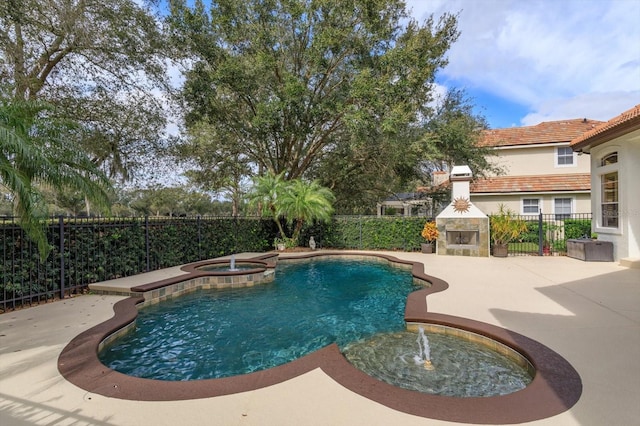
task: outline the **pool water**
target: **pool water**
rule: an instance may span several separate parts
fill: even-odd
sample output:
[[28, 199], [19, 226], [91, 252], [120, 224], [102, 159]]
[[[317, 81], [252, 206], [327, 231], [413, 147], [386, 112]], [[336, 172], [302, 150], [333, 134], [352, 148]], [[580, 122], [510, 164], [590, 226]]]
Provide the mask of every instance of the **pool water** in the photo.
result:
[[430, 347], [430, 357], [434, 370], [426, 370], [422, 362], [416, 362], [415, 357], [421, 352], [417, 341], [418, 333], [407, 331], [389, 333], [382, 333], [371, 338], [349, 344], [343, 351], [346, 358], [356, 367], [366, 373], [384, 382], [403, 388], [437, 395], [459, 397], [485, 397], [509, 394], [525, 388], [532, 380], [528, 371], [510, 358], [479, 343], [463, 339], [455, 336], [435, 333], [427, 333]]
[[407, 295], [418, 288], [409, 271], [378, 262], [328, 259], [318, 259], [303, 263], [279, 264], [276, 271], [276, 279], [271, 283], [247, 288], [199, 291], [145, 308], [140, 310], [134, 330], [113, 342], [100, 353], [100, 360], [110, 368], [137, 377], [177, 381], [228, 377], [265, 369], [284, 364], [333, 343], [343, 347], [350, 343], [368, 338], [378, 333], [405, 330], [404, 311]]
[[[197, 269], [205, 271], [223, 272], [227, 272], [231, 271], [229, 263], [224, 263], [222, 264], [208, 265]], [[243, 271], [250, 270], [258, 268], [264, 268], [264, 265], [260, 264], [240, 263], [235, 263], [233, 271]]]

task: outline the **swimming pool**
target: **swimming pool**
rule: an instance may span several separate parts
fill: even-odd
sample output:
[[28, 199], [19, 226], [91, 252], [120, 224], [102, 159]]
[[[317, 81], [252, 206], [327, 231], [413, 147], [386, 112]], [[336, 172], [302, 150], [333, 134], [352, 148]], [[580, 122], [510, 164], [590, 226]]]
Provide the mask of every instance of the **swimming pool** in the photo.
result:
[[[254, 391], [283, 384], [312, 372], [320, 371], [341, 386], [363, 397], [399, 411], [422, 417], [457, 422], [480, 424], [522, 423], [550, 417], [566, 411], [579, 400], [582, 392], [581, 377], [568, 361], [548, 347], [517, 332], [474, 320], [430, 311], [426, 304], [431, 294], [447, 292], [447, 282], [425, 272], [426, 268], [422, 262], [409, 259], [423, 256], [403, 253], [398, 257], [383, 253], [350, 251], [323, 251], [311, 253], [285, 255], [274, 253], [258, 254], [246, 258], [269, 269], [284, 262], [302, 262], [326, 258], [341, 258], [361, 261], [372, 259], [410, 269], [414, 280], [427, 285], [408, 295], [404, 315], [408, 330], [423, 327], [425, 331], [474, 337], [491, 345], [517, 351], [534, 370], [533, 380], [526, 388], [510, 394], [477, 398], [457, 398], [418, 392], [391, 385], [368, 375], [350, 364], [335, 343], [281, 366], [251, 373], [216, 379], [177, 381], [147, 379], [130, 376], [108, 368], [97, 357], [101, 349], [130, 329], [135, 323], [141, 306], [165, 301], [196, 288], [210, 289], [224, 287], [265, 285], [273, 276], [273, 270], [262, 272], [270, 278], [244, 282], [233, 276], [213, 277], [198, 268], [211, 264], [224, 263], [223, 259], [203, 261], [185, 265], [171, 277], [132, 286], [130, 296], [115, 303], [113, 317], [79, 334], [65, 346], [58, 359], [58, 370], [65, 380], [86, 391], [89, 401], [93, 395], [137, 401], [174, 401], [215, 397]], [[107, 287], [104, 294], [111, 294]]]
[[287, 363], [334, 343], [341, 347], [370, 337], [378, 333], [405, 330], [404, 311], [408, 294], [422, 287], [415, 283], [409, 270], [391, 266], [387, 262], [340, 259], [316, 259], [301, 263], [283, 263], [278, 265], [275, 281], [259, 286], [208, 291], [201, 290], [141, 309], [134, 329], [102, 350], [99, 358], [108, 367], [131, 376], [164, 380], [180, 381], [228, 377], [263, 370]]

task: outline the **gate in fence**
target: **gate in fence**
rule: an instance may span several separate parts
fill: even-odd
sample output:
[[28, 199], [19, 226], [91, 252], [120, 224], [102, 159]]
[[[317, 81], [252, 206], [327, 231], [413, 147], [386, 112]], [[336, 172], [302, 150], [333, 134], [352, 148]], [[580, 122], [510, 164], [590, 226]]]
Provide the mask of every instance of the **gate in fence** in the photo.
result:
[[591, 225], [592, 213], [580, 214], [568, 214], [564, 215], [552, 214], [540, 214], [536, 215], [524, 215], [516, 216], [516, 218], [525, 222], [528, 229], [508, 245], [509, 255], [517, 256], [540, 255], [538, 256], [566, 255], [566, 240], [571, 239], [591, 236]]

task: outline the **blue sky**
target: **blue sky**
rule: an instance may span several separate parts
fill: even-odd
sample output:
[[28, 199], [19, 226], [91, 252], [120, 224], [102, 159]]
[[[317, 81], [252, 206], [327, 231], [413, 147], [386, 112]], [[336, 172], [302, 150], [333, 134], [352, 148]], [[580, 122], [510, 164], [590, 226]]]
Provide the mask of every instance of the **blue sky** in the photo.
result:
[[438, 73], [437, 82], [440, 86], [464, 88], [476, 105], [476, 111], [484, 115], [492, 128], [532, 125], [545, 121], [579, 118], [589, 118], [605, 121], [640, 103], [640, 0], [406, 0], [407, 6], [418, 21], [422, 21], [432, 14], [437, 18], [446, 12], [459, 15], [458, 29], [462, 33], [448, 53], [449, 65]]

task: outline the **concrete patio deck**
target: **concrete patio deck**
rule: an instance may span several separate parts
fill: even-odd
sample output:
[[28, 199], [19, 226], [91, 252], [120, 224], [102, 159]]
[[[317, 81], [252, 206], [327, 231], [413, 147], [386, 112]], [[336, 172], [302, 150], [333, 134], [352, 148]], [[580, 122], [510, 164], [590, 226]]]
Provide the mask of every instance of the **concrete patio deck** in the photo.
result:
[[[622, 267], [615, 263], [585, 262], [563, 257], [468, 258], [396, 252], [384, 252], [397, 258], [424, 262], [426, 273], [449, 282], [449, 290], [428, 297], [429, 311], [455, 315], [503, 327], [525, 335], [549, 347], [567, 359], [580, 374], [583, 386], [582, 398], [569, 410], [556, 416], [530, 423], [538, 425], [632, 425], [640, 423], [640, 370], [636, 365], [640, 357], [640, 270]], [[79, 333], [111, 317], [113, 305], [123, 296], [85, 295], [0, 315], [0, 424], [4, 426], [33, 424], [78, 425], [438, 425], [454, 423], [407, 415], [371, 401], [341, 386], [321, 370], [317, 369], [282, 383], [254, 391], [212, 398], [163, 402], [143, 402], [117, 399], [87, 392], [66, 381], [58, 372], [57, 359], [63, 348]], [[182, 273], [177, 267], [100, 284], [127, 288]]]

